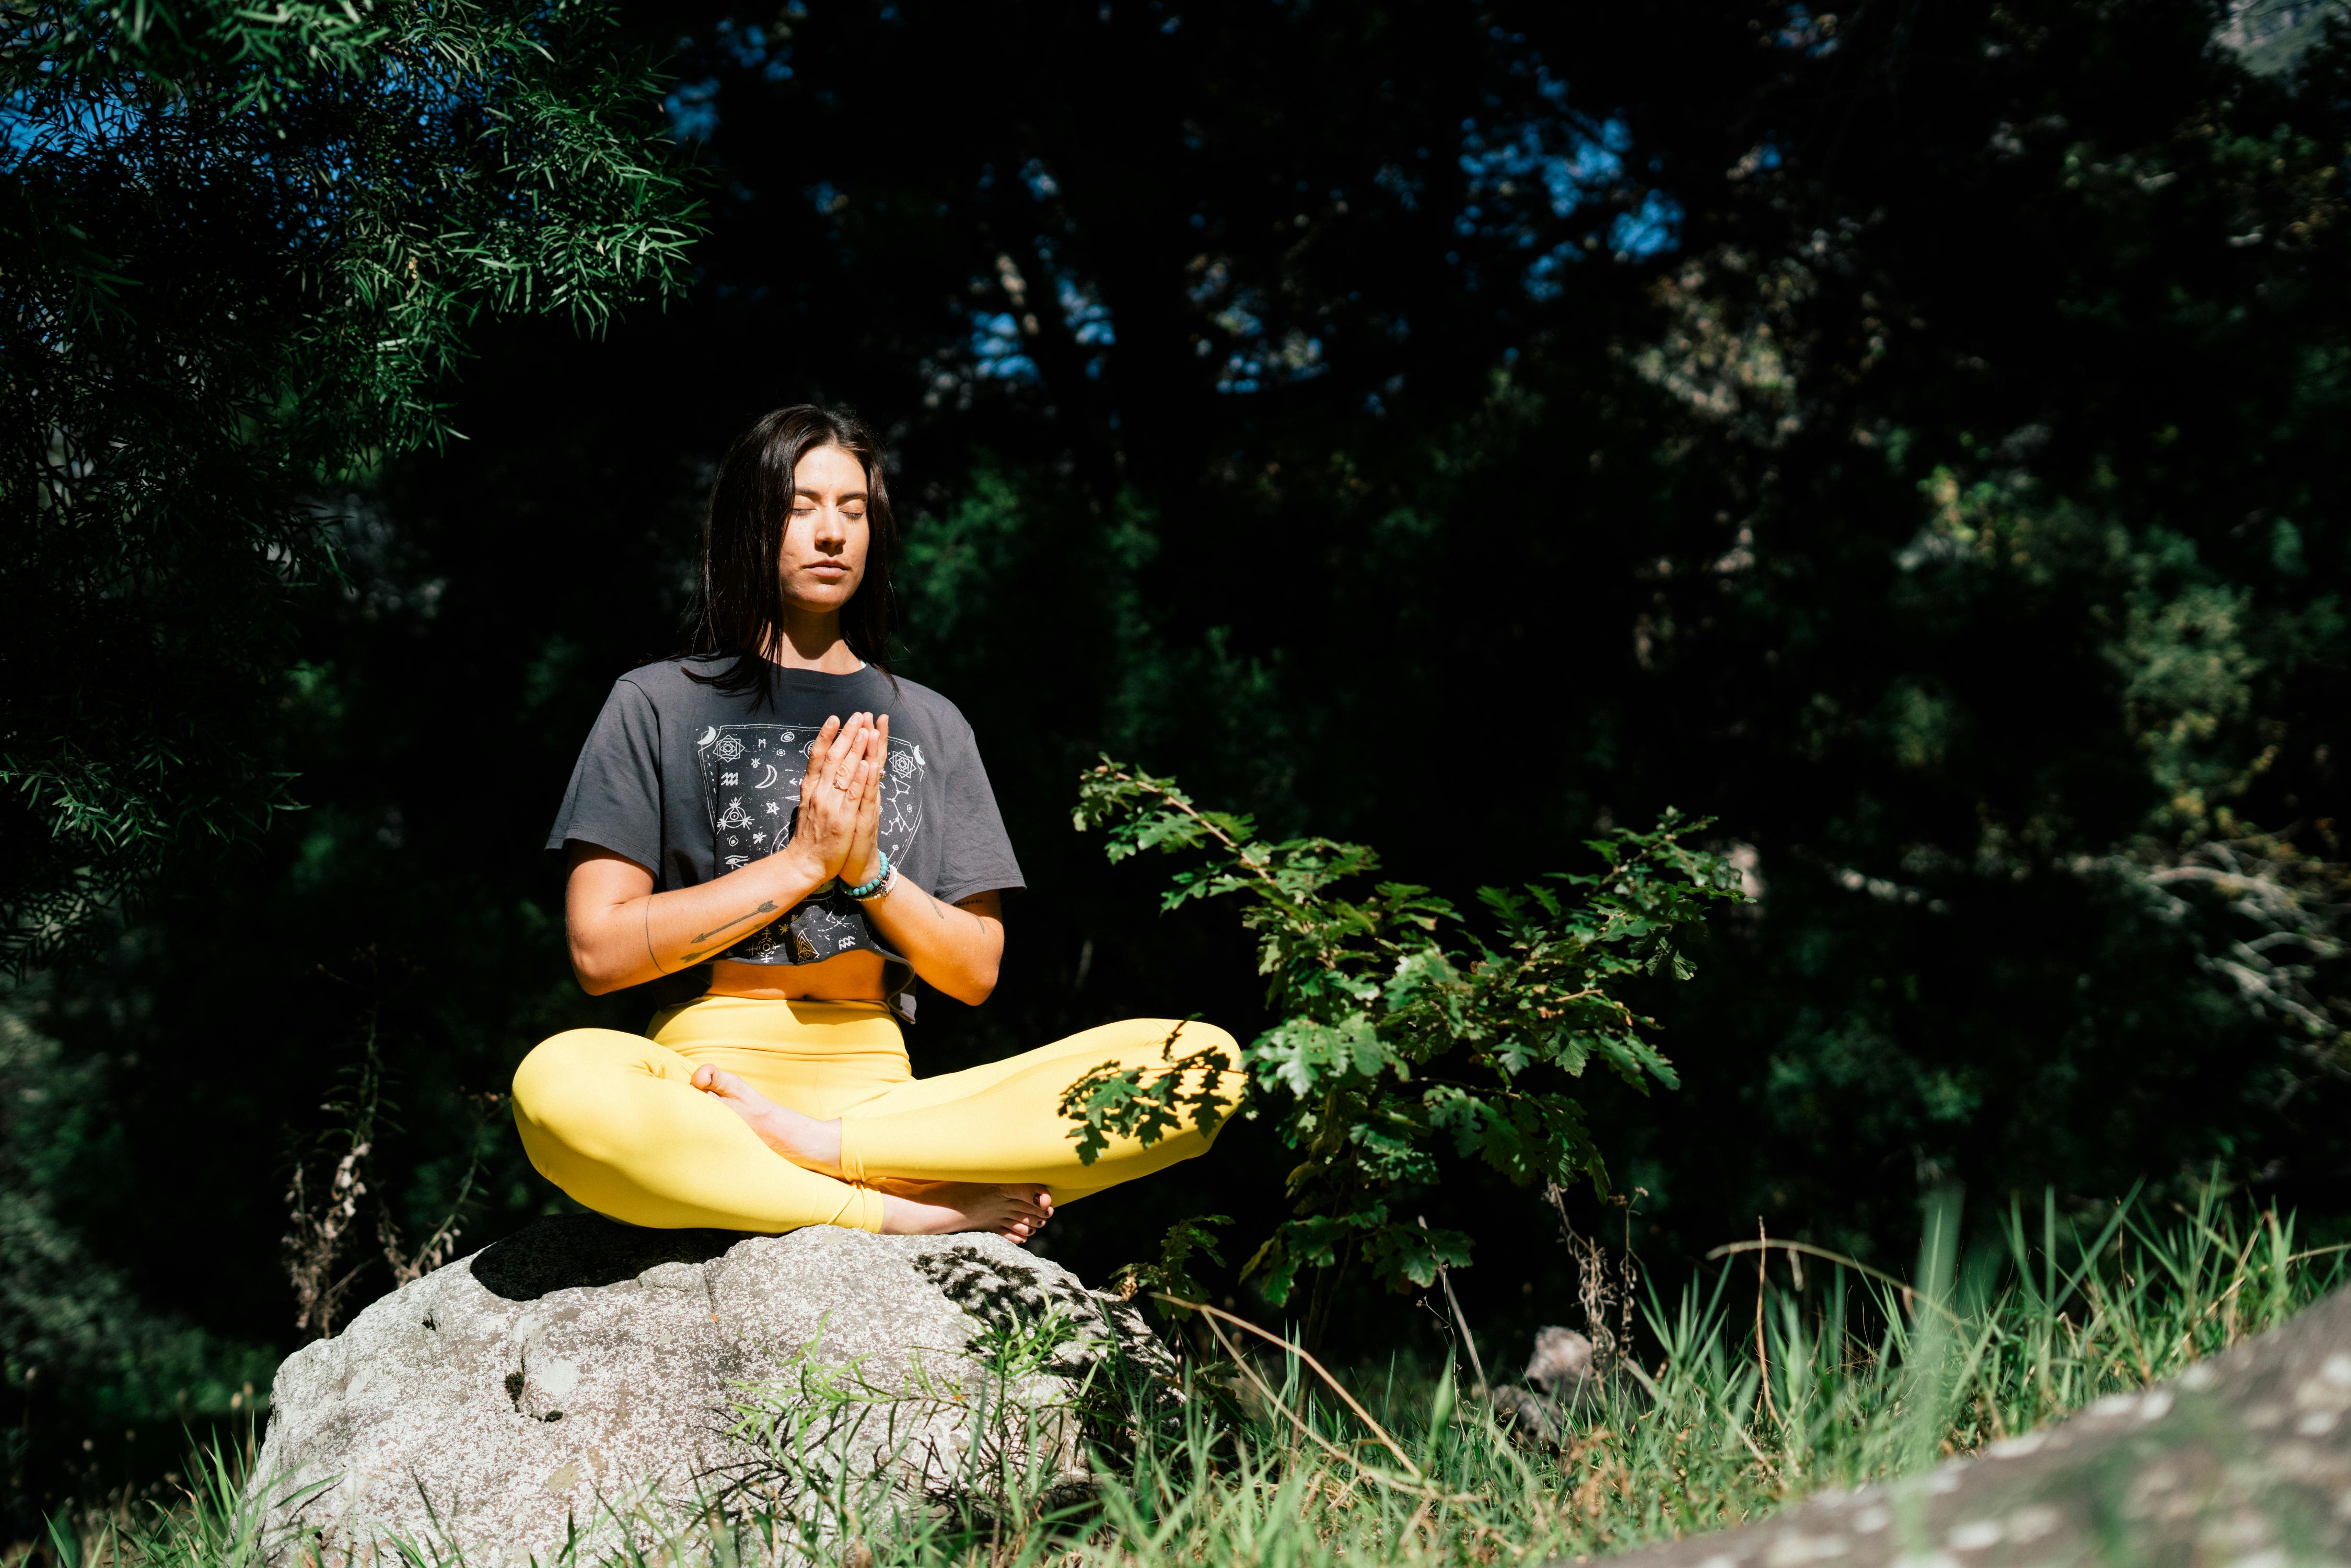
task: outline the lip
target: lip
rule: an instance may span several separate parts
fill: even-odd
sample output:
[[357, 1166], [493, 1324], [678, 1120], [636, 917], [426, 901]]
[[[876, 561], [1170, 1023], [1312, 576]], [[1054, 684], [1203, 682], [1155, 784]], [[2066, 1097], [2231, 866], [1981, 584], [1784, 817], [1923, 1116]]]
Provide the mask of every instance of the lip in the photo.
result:
[[833, 562], [818, 562], [806, 569], [812, 574], [835, 580], [850, 576], [850, 570], [843, 564]]

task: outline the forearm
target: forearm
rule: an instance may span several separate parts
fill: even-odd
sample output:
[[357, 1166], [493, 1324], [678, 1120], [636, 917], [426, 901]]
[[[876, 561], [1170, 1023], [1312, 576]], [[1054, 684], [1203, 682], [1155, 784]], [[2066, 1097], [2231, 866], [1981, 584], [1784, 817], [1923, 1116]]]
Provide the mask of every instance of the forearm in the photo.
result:
[[581, 987], [595, 995], [642, 984], [708, 960], [787, 913], [829, 879], [789, 852], [764, 857], [711, 882], [691, 887], [619, 899], [577, 899], [568, 913], [573, 966]]
[[973, 1006], [986, 1000], [997, 983], [1003, 948], [1003, 928], [1000, 919], [943, 902], [902, 877], [888, 895], [862, 904], [867, 924], [888, 946], [904, 956], [919, 977], [946, 994]]

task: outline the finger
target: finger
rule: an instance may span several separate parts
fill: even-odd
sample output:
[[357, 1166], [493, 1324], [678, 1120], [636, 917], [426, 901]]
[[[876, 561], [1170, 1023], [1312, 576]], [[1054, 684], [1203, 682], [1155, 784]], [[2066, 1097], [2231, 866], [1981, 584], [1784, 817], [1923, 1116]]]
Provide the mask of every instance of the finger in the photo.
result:
[[827, 780], [839, 788], [852, 776], [855, 765], [862, 752], [862, 731], [855, 715], [843, 726], [829, 754], [829, 765], [826, 775]]
[[851, 761], [872, 758], [874, 755], [875, 732], [871, 714], [861, 713], [853, 718], [856, 732], [853, 745], [848, 755]]
[[837, 731], [839, 721], [829, 716], [807, 749], [807, 763], [804, 778], [811, 782], [820, 777], [830, 758], [830, 747]]
[[888, 719], [885, 714], [871, 732], [868, 752], [872, 770], [865, 784], [861, 796], [860, 834], [870, 832], [878, 822], [880, 790], [883, 774], [888, 761]]
[[848, 809], [849, 814], [853, 820], [872, 764], [868, 761], [853, 756], [842, 759], [834, 769], [832, 781], [836, 789], [843, 797], [842, 804]]
[[836, 764], [850, 752], [856, 740], [856, 727], [853, 715], [851, 721], [843, 722], [837, 716], [827, 719], [827, 735], [822, 737], [828, 740], [825, 755], [829, 762]]

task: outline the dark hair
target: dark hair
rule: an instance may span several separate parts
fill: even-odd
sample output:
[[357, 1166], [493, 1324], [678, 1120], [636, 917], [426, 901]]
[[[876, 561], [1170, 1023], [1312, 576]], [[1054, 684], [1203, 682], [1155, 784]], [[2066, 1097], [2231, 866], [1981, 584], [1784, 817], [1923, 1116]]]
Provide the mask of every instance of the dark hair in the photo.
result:
[[897, 538], [878, 443], [870, 429], [848, 410], [796, 404], [762, 416], [733, 444], [718, 465], [705, 522], [700, 593], [690, 628], [690, 656], [737, 655], [729, 669], [715, 676], [686, 673], [732, 695], [770, 693], [770, 667], [765, 655], [784, 619], [779, 564], [783, 537], [792, 510], [795, 470], [805, 454], [828, 446], [839, 447], [859, 461], [866, 476], [869, 546], [861, 586], [841, 610], [841, 634], [857, 657], [886, 673], [893, 604], [890, 572]]

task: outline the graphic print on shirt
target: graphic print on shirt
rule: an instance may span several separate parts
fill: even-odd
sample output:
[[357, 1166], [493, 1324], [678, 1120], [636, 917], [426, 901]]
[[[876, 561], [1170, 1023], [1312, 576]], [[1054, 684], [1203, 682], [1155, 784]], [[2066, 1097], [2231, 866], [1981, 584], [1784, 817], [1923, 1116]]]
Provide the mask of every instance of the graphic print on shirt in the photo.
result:
[[[791, 839], [810, 749], [821, 726], [772, 724], [738, 724], [709, 727], [695, 743], [714, 842], [715, 871], [722, 875], [778, 850]], [[717, 956], [726, 960], [767, 963], [813, 963], [855, 948], [877, 949], [856, 903], [837, 882], [826, 883], [788, 914]], [[922, 785], [928, 765], [920, 744], [893, 735], [882, 775], [878, 840], [892, 862], [899, 864], [922, 827]]]

